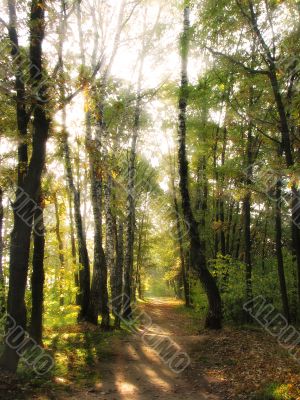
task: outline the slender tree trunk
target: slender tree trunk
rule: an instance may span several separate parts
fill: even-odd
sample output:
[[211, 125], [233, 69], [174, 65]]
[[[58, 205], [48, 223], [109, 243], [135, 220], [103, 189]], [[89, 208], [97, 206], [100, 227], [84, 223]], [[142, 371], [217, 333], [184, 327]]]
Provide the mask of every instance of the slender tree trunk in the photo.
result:
[[74, 270], [74, 282], [76, 290], [76, 292], [75, 301], [76, 305], [80, 305], [79, 294], [79, 277], [77, 268], [76, 249], [75, 233], [74, 224], [73, 208], [71, 192], [68, 192], [69, 213], [70, 229], [71, 252], [72, 258], [72, 266]]
[[[88, 149], [90, 168], [91, 191], [91, 195], [94, 219], [94, 259], [93, 274], [91, 290], [91, 295], [87, 320], [93, 324], [97, 324], [99, 310], [102, 317], [101, 324], [102, 329], [109, 329], [109, 313], [108, 300], [107, 277], [107, 269], [106, 260], [102, 244], [102, 180], [101, 161], [99, 160], [100, 156], [100, 149], [96, 147], [91, 135], [91, 117], [90, 112], [86, 112], [86, 148]], [[98, 129], [97, 136], [98, 143], [101, 143], [102, 126]]]
[[172, 189], [173, 201], [175, 213], [176, 221], [177, 233], [179, 248], [180, 260], [181, 270], [181, 274], [184, 292], [184, 296], [185, 302], [186, 307], [190, 307], [191, 305], [190, 293], [188, 279], [186, 269], [184, 252], [183, 239], [183, 231], [181, 225], [180, 216], [180, 212], [177, 198], [176, 193], [175, 183], [174, 180], [174, 176], [171, 177], [172, 183]]
[[[253, 151], [253, 139], [252, 135], [253, 125], [251, 119], [247, 130], [246, 147], [246, 178], [245, 176], [246, 193], [243, 200], [243, 207], [244, 229], [244, 243], [246, 272], [245, 276], [246, 282], [246, 300], [249, 301], [253, 298], [252, 288], [252, 249], [251, 226], [251, 187], [253, 171], [252, 172], [253, 167], [252, 164], [254, 160]], [[253, 92], [253, 88], [251, 85], [249, 96], [249, 107], [252, 111], [254, 93]], [[250, 316], [247, 314], [247, 318]]]
[[132, 281], [133, 269], [134, 247], [135, 219], [135, 194], [136, 148], [140, 125], [141, 101], [140, 93], [141, 91], [141, 84], [143, 65], [144, 57], [142, 57], [138, 83], [137, 97], [135, 111], [135, 115], [131, 146], [128, 169], [127, 200], [127, 212], [126, 235], [126, 248], [125, 252], [124, 275], [124, 318], [131, 318], [131, 314], [132, 312], [130, 303], [132, 299]]
[[139, 229], [138, 242], [137, 247], [136, 268], [134, 287], [133, 293], [134, 291], [134, 297], [136, 297], [136, 291], [138, 292], [138, 296], [141, 300], [142, 298], [142, 291], [141, 272], [142, 262], [143, 254], [142, 256], [143, 248], [143, 239], [144, 227], [145, 211], [142, 216], [142, 218]]
[[189, 191], [188, 186], [188, 164], [186, 152], [186, 114], [188, 94], [188, 84], [187, 67], [190, 29], [189, 16], [189, 6], [184, 7], [184, 30], [181, 42], [182, 72], [181, 77], [181, 88], [179, 102], [179, 150], [178, 154], [179, 166], [180, 188], [182, 200], [182, 208], [190, 239], [190, 251], [191, 263], [193, 267], [197, 272], [205, 291], [208, 299], [208, 313], [206, 319], [206, 328], [218, 329], [221, 328], [222, 311], [220, 294], [215, 280], [207, 268], [206, 259], [201, 243], [198, 231], [198, 225], [195, 219], [192, 211]]
[[[136, 149], [136, 145], [138, 133], [138, 129], [135, 129], [132, 139], [131, 149], [128, 170], [128, 186], [127, 209], [126, 239], [125, 261], [124, 278], [124, 307], [124, 318], [131, 318], [131, 314], [132, 312], [130, 303], [132, 299], [132, 282], [133, 266], [134, 244], [135, 218], [135, 167]], [[139, 115], [136, 115], [136, 120], [139, 125]]]
[[63, 148], [65, 163], [65, 167], [69, 189], [73, 197], [75, 226], [77, 239], [77, 247], [79, 262], [79, 272], [75, 274], [75, 282], [78, 281], [79, 291], [77, 295], [77, 300], [80, 305], [80, 311], [78, 317], [79, 321], [85, 320], [89, 304], [90, 288], [90, 266], [85, 234], [83, 228], [81, 209], [80, 192], [75, 187], [69, 147], [67, 132], [65, 131], [63, 135]]
[[114, 217], [112, 213], [113, 202], [112, 185], [112, 176], [109, 174], [107, 177], [107, 181], [104, 187], [105, 208], [106, 220], [106, 255], [107, 267], [110, 274], [110, 281], [111, 291], [113, 291], [114, 282], [115, 276], [115, 243], [116, 235], [114, 231], [115, 227], [114, 222]]
[[[221, 252], [224, 257], [226, 253], [226, 248], [225, 227], [225, 218], [224, 191], [224, 176], [223, 171], [220, 178], [220, 189], [219, 208], [219, 212], [221, 227], [220, 236]], [[221, 164], [223, 168], [225, 164], [226, 151], [227, 143], [227, 130], [225, 126], [223, 136], [223, 142], [221, 160]]]
[[262, 250], [262, 268], [262, 272], [264, 275], [265, 271], [265, 262], [266, 252], [267, 238], [268, 222], [268, 218], [266, 214], [265, 219], [265, 221], [263, 237]]
[[231, 237], [230, 235], [232, 231], [233, 214], [235, 203], [235, 201], [232, 201], [229, 207], [228, 218], [228, 223], [226, 237], [226, 247], [225, 245], [226, 254], [230, 254], [230, 249]]
[[123, 224], [120, 220], [117, 227], [116, 238], [116, 248], [115, 275], [113, 280], [114, 284], [112, 290], [112, 303], [115, 320], [114, 325], [116, 329], [120, 328], [120, 320], [122, 309], [122, 302], [123, 280], [123, 275], [124, 253], [123, 238], [124, 234], [123, 230]]
[[43, 319], [44, 282], [45, 279], [44, 266], [45, 234], [42, 199], [40, 197], [39, 206], [35, 211], [34, 218], [34, 225], [33, 240], [34, 242], [33, 259], [32, 263], [33, 267], [31, 279], [32, 301], [32, 307], [30, 329], [30, 335], [38, 344], [42, 345]]
[[61, 236], [60, 227], [60, 221], [59, 206], [58, 202], [57, 195], [58, 194], [54, 193], [54, 203], [55, 209], [56, 225], [55, 227], [56, 237], [58, 244], [58, 254], [60, 263], [59, 280], [59, 302], [60, 306], [64, 306], [64, 285], [65, 265], [64, 246], [63, 241]]
[[238, 201], [236, 208], [236, 209], [233, 226], [232, 229], [232, 234], [230, 246], [230, 253], [233, 258], [235, 257], [235, 247], [237, 240], [236, 234], [237, 228], [240, 218], [239, 214], [240, 206], [239, 202]]
[[[88, 310], [90, 291], [90, 265], [81, 211], [81, 201], [80, 190], [76, 188], [75, 184], [71, 158], [71, 152], [68, 140], [68, 132], [66, 128], [66, 110], [64, 106], [62, 109], [62, 136], [61, 134], [66, 176], [69, 190], [71, 194], [69, 201], [70, 207], [70, 218], [72, 222], [71, 213], [72, 215], [72, 201], [73, 199], [74, 211], [74, 217], [77, 240], [77, 246], [79, 266], [79, 271], [75, 273], [75, 286], [79, 289], [76, 295], [76, 304], [80, 305], [80, 309], [78, 317], [78, 321], [84, 321]], [[60, 70], [59, 70], [61, 82], [60, 89], [60, 100], [63, 106], [65, 99], [64, 67], [63, 52], [63, 47], [66, 30], [65, 15], [65, 5], [63, 1], [62, 2], [60, 20], [60, 30], [58, 52]], [[75, 259], [74, 255], [75, 243], [72, 238], [72, 258]]]
[[4, 315], [5, 309], [5, 284], [3, 266], [3, 250], [4, 246], [3, 235], [3, 221], [4, 217], [3, 198], [3, 191], [1, 187], [0, 188], [0, 316]]
[[[253, 0], [249, 1], [249, 14], [253, 32], [254, 32], [264, 51], [264, 55], [268, 70], [268, 76], [271, 86], [275, 103], [278, 111], [283, 151], [285, 155], [286, 165], [289, 168], [294, 166], [294, 160], [291, 139], [291, 132], [289, 124], [289, 118], [278, 79], [278, 70], [273, 56], [268, 45], [265, 41], [262, 33], [260, 30], [258, 22], [258, 17], [254, 7]], [[298, 279], [298, 302], [300, 305], [300, 194], [296, 182], [292, 182], [292, 201], [291, 205], [292, 217], [292, 238], [293, 248], [296, 260]]]
[[279, 178], [276, 185], [276, 219], [275, 217], [276, 222], [275, 226], [276, 244], [276, 251], [277, 261], [278, 273], [282, 303], [283, 311], [285, 317], [290, 324], [290, 315], [288, 299], [286, 283], [285, 277], [283, 256], [282, 251], [282, 226], [281, 207], [282, 197], [281, 193], [282, 183]]

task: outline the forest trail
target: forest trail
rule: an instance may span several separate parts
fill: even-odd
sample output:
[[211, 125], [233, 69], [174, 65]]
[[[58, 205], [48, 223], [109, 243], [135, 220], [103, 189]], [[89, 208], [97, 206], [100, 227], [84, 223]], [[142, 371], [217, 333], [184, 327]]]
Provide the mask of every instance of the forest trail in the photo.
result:
[[179, 345], [181, 349], [189, 354], [192, 363], [181, 373], [174, 373], [159, 356], [156, 351], [144, 342], [140, 333], [134, 333], [124, 338], [113, 337], [112, 352], [108, 358], [99, 362], [97, 366], [101, 380], [93, 387], [84, 391], [73, 392], [71, 396], [63, 396], [58, 398], [78, 399], [137, 400], [168, 399], [179, 400], [183, 399], [216, 400], [222, 398], [210, 393], [210, 379], [202, 374], [193, 358], [193, 347], [199, 347], [206, 336], [197, 334], [188, 315], [178, 315], [178, 301], [167, 299], [151, 299], [142, 306], [147, 315], [151, 317], [153, 324], [148, 331], [155, 335], [165, 336]]

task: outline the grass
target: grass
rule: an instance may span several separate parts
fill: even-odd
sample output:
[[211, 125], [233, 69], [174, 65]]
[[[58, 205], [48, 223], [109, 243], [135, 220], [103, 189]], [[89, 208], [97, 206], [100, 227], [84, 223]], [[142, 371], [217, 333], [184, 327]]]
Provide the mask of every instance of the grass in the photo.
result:
[[121, 330], [114, 330], [107, 332], [101, 331], [99, 326], [93, 326], [89, 324], [76, 324], [77, 311], [77, 307], [72, 306], [68, 306], [60, 313], [48, 315], [45, 321], [44, 337], [43, 342], [45, 350], [54, 358], [55, 362], [54, 368], [46, 374], [42, 376], [37, 376], [34, 371], [21, 361], [18, 370], [18, 384], [23, 391], [24, 386], [28, 392], [48, 392], [71, 391], [73, 387], [93, 386], [97, 382], [102, 379], [100, 370], [96, 366], [100, 361], [111, 360], [114, 356], [114, 350], [113, 341], [117, 338], [126, 337], [131, 331], [130, 327], [122, 324]]
[[253, 397], [253, 400], [296, 400], [296, 398], [290, 394], [291, 385], [286, 384], [272, 383], [271, 382], [264, 390]]

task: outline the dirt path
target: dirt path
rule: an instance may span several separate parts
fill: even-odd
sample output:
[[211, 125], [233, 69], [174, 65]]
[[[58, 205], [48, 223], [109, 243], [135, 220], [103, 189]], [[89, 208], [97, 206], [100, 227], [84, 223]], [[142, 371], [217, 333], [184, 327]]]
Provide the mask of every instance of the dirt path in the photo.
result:
[[[182, 373], [173, 372], [164, 360], [160, 358], [156, 350], [143, 339], [141, 332], [135, 333], [125, 339], [113, 338], [112, 352], [108, 359], [99, 362], [97, 366], [101, 379], [93, 388], [73, 394], [67, 399], [77, 399], [138, 400], [151, 400], [157, 398], [164, 400], [169, 399], [176, 400], [183, 399], [216, 400], [221, 398], [211, 393], [209, 379], [201, 374], [197, 369], [193, 360], [192, 347], [201, 343], [204, 337], [194, 334], [195, 327], [192, 327], [188, 317], [179, 315], [174, 311], [179, 302], [160, 299], [152, 299], [143, 306], [144, 311], [151, 319], [153, 324], [148, 330], [148, 339], [153, 338], [152, 343], [158, 343], [160, 338], [177, 343], [183, 351], [187, 352], [191, 359], [191, 363]], [[171, 357], [165, 357], [166, 361]]]
[[[286, 349], [279, 346], [276, 340], [263, 330], [256, 327], [247, 328], [228, 326], [219, 331], [205, 331], [201, 326], [200, 316], [183, 308], [180, 302], [170, 299], [150, 299], [140, 307], [148, 319], [148, 329], [140, 325], [138, 329], [130, 334], [125, 330], [112, 334], [104, 334], [96, 327], [75, 324], [56, 332], [49, 348], [55, 356], [58, 368], [52, 376], [39, 382], [33, 378], [20, 380], [0, 374], [0, 399], [11, 400], [147, 400], [159, 399], [164, 400], [236, 400], [271, 399], [276, 398], [296, 400], [300, 399], [300, 367], [289, 355]], [[162, 358], [153, 346], [160, 342], [169, 344], [173, 342], [190, 357], [191, 361], [187, 368], [181, 373], [176, 373], [169, 367], [168, 362], [174, 352]]]

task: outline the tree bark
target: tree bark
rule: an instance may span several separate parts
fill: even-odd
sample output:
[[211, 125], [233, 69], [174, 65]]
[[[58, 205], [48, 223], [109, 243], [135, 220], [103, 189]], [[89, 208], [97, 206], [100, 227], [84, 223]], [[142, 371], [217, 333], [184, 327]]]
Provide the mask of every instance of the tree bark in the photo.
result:
[[141, 101], [141, 84], [143, 67], [144, 55], [142, 55], [138, 81], [138, 86], [135, 113], [133, 132], [132, 136], [128, 170], [127, 199], [127, 211], [126, 234], [126, 244], [124, 270], [124, 305], [125, 305], [123, 318], [131, 318], [131, 314], [132, 312], [130, 303], [132, 299], [132, 285], [133, 267], [135, 230], [135, 190], [136, 158], [136, 148], [140, 125]]
[[[274, 99], [277, 109], [279, 117], [283, 151], [285, 155], [286, 166], [289, 168], [294, 166], [294, 160], [291, 139], [291, 134], [288, 115], [278, 79], [278, 69], [269, 47], [264, 38], [258, 23], [258, 16], [255, 11], [253, 1], [251, 0], [249, 2], [250, 19], [249, 19], [251, 27], [257, 38], [263, 50], [268, 70], [268, 75], [273, 93]], [[292, 228], [292, 241], [294, 253], [296, 258], [298, 281], [298, 301], [300, 304], [300, 193], [297, 187], [297, 183], [292, 181], [292, 199], [291, 206], [292, 216], [291, 220]]]
[[284, 268], [284, 264], [282, 250], [282, 225], [281, 208], [282, 196], [281, 192], [282, 184], [281, 179], [278, 179], [276, 186], [276, 208], [275, 227], [275, 231], [276, 239], [275, 237], [276, 247], [277, 265], [281, 296], [282, 302], [283, 312], [285, 317], [289, 323], [291, 322], [290, 317], [289, 305], [287, 291], [285, 276]]
[[[79, 290], [76, 295], [76, 304], [80, 305], [80, 310], [78, 316], [78, 321], [84, 321], [88, 310], [90, 291], [90, 264], [82, 218], [81, 209], [81, 201], [80, 190], [76, 188], [74, 181], [74, 177], [71, 159], [71, 152], [68, 140], [68, 132], [66, 128], [66, 111], [64, 106], [62, 109], [62, 136], [61, 134], [66, 176], [69, 190], [72, 196], [74, 208], [74, 213], [75, 227], [77, 239], [77, 246], [79, 266], [78, 274], [76, 271], [75, 274], [75, 284]], [[64, 105], [65, 95], [64, 70], [63, 49], [64, 39], [66, 28], [64, 17], [64, 5], [62, 3], [60, 19], [60, 30], [58, 52], [58, 56], [60, 69], [59, 71], [62, 84], [60, 86], [60, 101]], [[74, 245], [72, 242], [72, 256], [74, 260]], [[72, 202], [69, 199], [70, 207]]]
[[188, 94], [188, 82], [187, 69], [190, 28], [189, 15], [189, 6], [184, 7], [184, 29], [181, 41], [181, 55], [182, 61], [181, 82], [181, 86], [179, 102], [179, 149], [178, 154], [179, 166], [180, 188], [183, 212], [189, 234], [190, 242], [190, 252], [191, 264], [196, 271], [207, 295], [208, 301], [208, 313], [206, 317], [206, 328], [221, 329], [222, 311], [221, 300], [218, 288], [216, 282], [207, 267], [206, 261], [198, 231], [198, 225], [194, 217], [191, 207], [190, 195], [188, 187], [188, 164], [186, 152], [186, 114]]
[[[94, 261], [92, 282], [91, 291], [91, 295], [87, 319], [90, 323], [97, 324], [98, 319], [99, 309], [102, 317], [101, 324], [102, 329], [109, 329], [109, 323], [108, 291], [107, 286], [107, 268], [105, 256], [102, 244], [102, 184], [103, 180], [100, 157], [100, 149], [95, 146], [95, 141], [92, 140], [91, 133], [91, 128], [90, 113], [86, 112], [86, 148], [88, 149], [90, 168], [91, 191], [91, 195], [94, 219]], [[103, 130], [103, 126], [104, 121], [102, 121], [100, 127], [98, 127], [97, 138], [98, 143], [101, 143], [101, 135]]]
[[4, 246], [3, 235], [3, 221], [4, 217], [3, 198], [3, 191], [1, 187], [0, 188], [0, 316], [4, 315], [5, 309], [5, 284], [3, 266], [3, 250]]
[[118, 224], [116, 235], [116, 251], [115, 270], [114, 281], [113, 279], [114, 284], [112, 288], [112, 300], [113, 312], [115, 319], [114, 325], [116, 329], [120, 328], [120, 318], [122, 310], [122, 302], [123, 280], [123, 275], [124, 253], [124, 246], [123, 241], [124, 233], [123, 222], [120, 220]]
[[115, 243], [116, 235], [114, 231], [115, 227], [114, 222], [114, 217], [112, 213], [113, 202], [112, 185], [112, 175], [108, 174], [106, 183], [104, 187], [105, 208], [106, 220], [106, 253], [107, 267], [110, 274], [110, 281], [111, 291], [113, 292], [114, 283], [115, 275]]
[[177, 235], [179, 247], [180, 262], [181, 268], [181, 274], [184, 292], [185, 306], [190, 308], [191, 304], [189, 285], [186, 268], [183, 241], [183, 232], [180, 219], [180, 212], [177, 198], [175, 185], [173, 173], [171, 177], [172, 185], [172, 190], [173, 202], [176, 220]]
[[54, 200], [55, 212], [56, 222], [55, 229], [56, 237], [58, 245], [58, 255], [60, 264], [59, 279], [59, 302], [60, 306], [64, 306], [64, 285], [65, 265], [64, 246], [63, 241], [61, 236], [60, 227], [60, 219], [59, 206], [58, 202], [57, 195], [58, 194], [54, 193]]
[[78, 317], [79, 321], [85, 320], [89, 304], [90, 290], [90, 265], [86, 241], [85, 233], [83, 229], [81, 210], [80, 192], [75, 187], [72, 167], [70, 153], [70, 148], [68, 142], [68, 135], [65, 130], [63, 134], [63, 148], [68, 186], [73, 197], [75, 226], [77, 239], [77, 247], [79, 262], [79, 268], [78, 277], [75, 277], [75, 282], [78, 278], [79, 290], [77, 296], [77, 300], [80, 305], [80, 309]]
[[[27, 205], [28, 218], [25, 223], [24, 214], [21, 214], [17, 207], [20, 206], [20, 189], [17, 190], [16, 196], [16, 200], [14, 204], [14, 225], [11, 237], [9, 274], [9, 286], [7, 312], [21, 328], [26, 329], [26, 315], [25, 294], [28, 270], [30, 240], [33, 218], [33, 214], [36, 204], [38, 192], [41, 185], [41, 178], [45, 162], [46, 146], [49, 130], [50, 121], [46, 111], [46, 107], [47, 99], [46, 94], [47, 88], [43, 80], [42, 51], [42, 44], [44, 36], [44, 30], [45, 22], [44, 18], [45, 0], [32, 0], [31, 4], [30, 21], [30, 64], [35, 67], [30, 69], [32, 89], [34, 96], [33, 129], [32, 152], [27, 174], [24, 178], [22, 188], [29, 198], [32, 203]], [[4, 351], [0, 360], [0, 366], [8, 371], [15, 372], [19, 361], [19, 356], [13, 348], [9, 344], [5, 344]], [[23, 336], [19, 339], [23, 340]]]
[[32, 301], [32, 305], [30, 329], [30, 335], [38, 344], [42, 345], [43, 321], [44, 279], [45, 281], [44, 264], [45, 236], [45, 228], [44, 226], [42, 198], [40, 196], [39, 207], [35, 210], [34, 219], [34, 226], [33, 239], [34, 243], [33, 258], [32, 264], [33, 268], [31, 279]]

